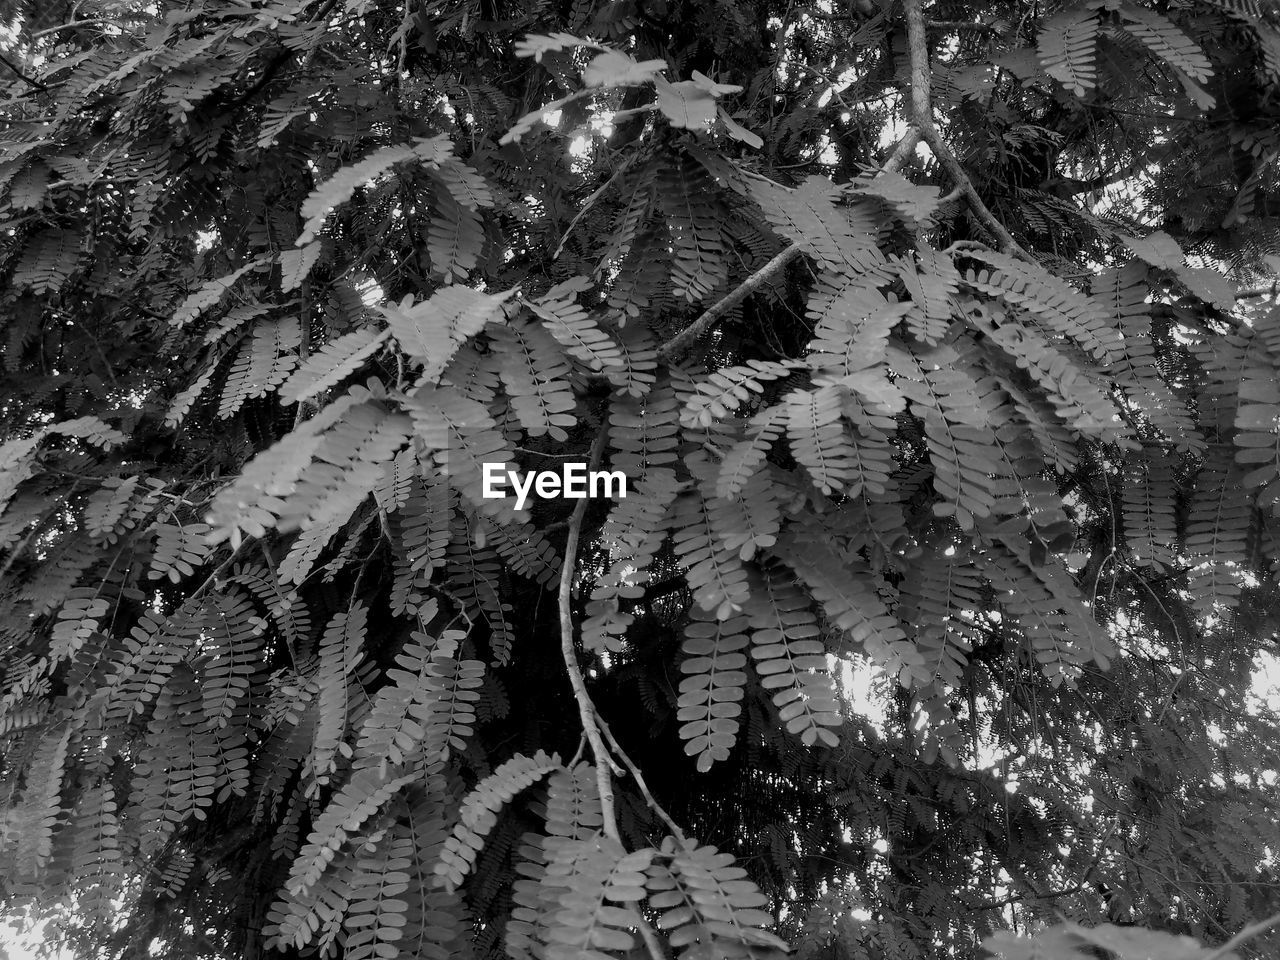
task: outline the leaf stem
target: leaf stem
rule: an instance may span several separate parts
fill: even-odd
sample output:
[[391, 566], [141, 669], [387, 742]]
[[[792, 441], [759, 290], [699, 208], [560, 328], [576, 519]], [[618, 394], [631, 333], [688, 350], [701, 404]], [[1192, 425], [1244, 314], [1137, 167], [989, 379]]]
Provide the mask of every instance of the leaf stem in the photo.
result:
[[33, 41], [65, 30], [82, 28], [90, 26], [113, 24], [117, 21], [104, 17], [72, 21], [39, 30], [31, 34], [29, 39]]

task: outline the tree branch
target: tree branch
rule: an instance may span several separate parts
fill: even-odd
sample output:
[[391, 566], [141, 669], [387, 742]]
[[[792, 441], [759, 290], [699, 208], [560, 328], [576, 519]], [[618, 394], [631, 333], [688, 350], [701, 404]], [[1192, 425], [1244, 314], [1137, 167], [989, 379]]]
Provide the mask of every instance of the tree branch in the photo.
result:
[[112, 24], [117, 22], [109, 18], [102, 17], [68, 22], [55, 26], [42, 29], [30, 34], [31, 41], [69, 29], [98, 25]]
[[[786, 247], [698, 317], [686, 328], [661, 347], [657, 357], [664, 362], [671, 363], [678, 359], [721, 318], [779, 273], [801, 253], [800, 248], [793, 244]], [[897, 171], [905, 163], [921, 139], [920, 131], [912, 126], [896, 146], [893, 153], [882, 167], [882, 171]]]
[[1064, 179], [1059, 182], [1069, 185], [1071, 195], [1100, 190], [1139, 175], [1152, 166], [1162, 163], [1174, 154], [1182, 145], [1176, 142], [1156, 156], [1144, 155], [1140, 157], [1118, 170], [1100, 174], [1085, 180]]
[[728, 294], [709, 308], [686, 328], [661, 347], [658, 352], [659, 359], [668, 363], [675, 361], [684, 353], [725, 314], [741, 303], [752, 293], [764, 285], [800, 254], [799, 246], [792, 245], [785, 248]]
[[607, 724], [601, 719], [600, 726], [613, 752], [631, 774], [649, 806], [665, 824], [675, 838], [683, 844], [686, 838], [681, 828], [657, 801], [652, 794], [641, 772], [618, 743]]
[[[221, 112], [226, 115], [233, 115], [243, 106], [255, 97], [271, 82], [282, 67], [296, 55], [296, 50], [284, 48], [266, 64], [259, 79], [225, 108]], [[316, 23], [326, 18], [337, 5], [338, 0], [328, 0], [322, 7], [308, 22]], [[310, 53], [314, 54], [315, 46]]]
[[912, 121], [920, 136], [933, 152], [956, 186], [962, 189], [976, 217], [996, 239], [1001, 250], [1031, 259], [982, 200], [967, 173], [936, 127], [932, 119], [929, 53], [925, 22], [919, 0], [904, 0], [911, 71], [911, 111]]
[[[570, 519], [561, 572], [558, 597], [562, 655], [578, 709], [583, 730], [595, 759], [597, 785], [601, 803], [604, 833], [611, 839], [621, 843], [617, 822], [611, 776], [612, 761], [603, 742], [596, 711], [588, 692], [575, 650], [571, 602], [571, 596], [581, 532], [588, 499], [582, 498], [576, 503]], [[602, 426], [592, 444], [588, 471], [594, 470], [601, 461], [608, 434], [607, 421]]]
[[43, 92], [48, 91], [50, 87], [28, 76], [4, 55], [0, 53], [0, 63], [8, 69], [18, 78], [36, 90]]
[[968, 908], [969, 912], [983, 912], [1003, 907], [1011, 904], [1033, 899], [1038, 900], [1055, 899], [1076, 894], [1084, 889], [1085, 884], [1078, 884], [1072, 887], [1057, 891], [1052, 891], [1041, 894], [1031, 895], [1025, 892], [1016, 893], [997, 899], [985, 901]]
[[952, 20], [930, 20], [925, 23], [930, 30], [970, 30], [988, 33], [996, 32], [995, 26], [986, 23]]
[[1267, 285], [1244, 289], [1236, 292], [1235, 297], [1238, 300], [1262, 297], [1273, 297], [1280, 296], [1280, 278]]
[[895, 147], [891, 155], [882, 167], [883, 171], [896, 172], [904, 165], [914, 152], [921, 139], [920, 131], [913, 124]]
[[[686, 328], [661, 347], [658, 352], [659, 359], [668, 363], [677, 360], [722, 317], [779, 273], [801, 253], [800, 248], [793, 244], [785, 248], [697, 318]], [[929, 133], [919, 122], [919, 116], [929, 117], [928, 105], [930, 96], [927, 51], [923, 39], [923, 20], [919, 24], [921, 49], [924, 53], [922, 83], [915, 78], [916, 60], [913, 47], [913, 69], [912, 92], [915, 120], [895, 147], [891, 155], [882, 166], [881, 171], [896, 172], [906, 163], [921, 140], [929, 141]], [[1002, 249], [1012, 250], [1030, 259], [984, 205], [963, 169], [945, 144], [930, 120], [928, 128], [937, 142], [929, 145], [939, 158], [949, 157], [955, 169], [948, 168], [958, 190], [962, 190], [979, 215], [1001, 241]], [[909, 0], [908, 9], [914, 8], [918, 21], [920, 12], [917, 0]], [[922, 113], [919, 108], [920, 103], [925, 105]]]
[[1229, 940], [1202, 960], [1222, 960], [1233, 950], [1247, 941], [1271, 928], [1280, 924], [1280, 912], [1244, 928]]

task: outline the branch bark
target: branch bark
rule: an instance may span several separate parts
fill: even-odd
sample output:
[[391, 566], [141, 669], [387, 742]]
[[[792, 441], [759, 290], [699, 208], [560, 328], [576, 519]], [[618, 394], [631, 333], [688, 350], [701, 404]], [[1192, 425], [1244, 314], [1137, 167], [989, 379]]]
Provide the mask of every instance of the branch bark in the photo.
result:
[[920, 131], [913, 125], [907, 131], [895, 147], [893, 152], [882, 167], [882, 171], [896, 172], [903, 166], [913, 153], [921, 140]]
[[661, 347], [658, 352], [659, 360], [669, 363], [678, 359], [725, 314], [741, 303], [752, 293], [761, 287], [800, 255], [800, 248], [793, 245], [785, 248], [728, 294], [709, 308], [682, 331]]
[[44, 92], [50, 90], [49, 86], [28, 76], [18, 67], [4, 55], [0, 53], [0, 63], [10, 70], [17, 78], [23, 81], [31, 87], [39, 91]]
[[118, 22], [105, 17], [96, 18], [66, 22], [59, 25], [38, 30], [29, 36], [32, 41], [66, 30], [91, 26], [112, 24]]
[[964, 168], [933, 122], [931, 106], [931, 76], [926, 24], [919, 0], [904, 0], [911, 71], [911, 115], [913, 124], [923, 141], [928, 145], [955, 185], [962, 190], [976, 217], [996, 239], [1002, 251], [1031, 259], [982, 200]]
[[[1030, 259], [983, 203], [965, 172], [933, 126], [929, 111], [930, 92], [927, 47], [924, 37], [925, 27], [917, 0], [907, 0], [909, 28], [912, 8], [915, 13], [919, 49], [923, 57], [921, 79], [918, 77], [916, 47], [912, 46], [912, 75], [913, 122], [882, 167], [882, 171], [896, 172], [906, 163], [921, 140], [925, 140], [944, 164], [979, 216], [1000, 240], [1003, 249], [1010, 250]], [[661, 347], [658, 352], [659, 359], [668, 363], [678, 360], [722, 317], [779, 273], [801, 253], [795, 244], [787, 247], [699, 316], [686, 328]], [[929, 121], [927, 129], [920, 121], [921, 116]]]
[[[598, 791], [600, 796], [604, 833], [613, 840], [622, 843], [617, 822], [611, 774], [612, 760], [604, 744], [594, 705], [589, 695], [575, 649], [571, 601], [572, 589], [583, 522], [588, 500], [584, 498], [576, 502], [569, 523], [559, 586], [558, 600], [562, 655], [578, 709], [583, 730], [594, 756]], [[607, 421], [602, 426], [591, 446], [588, 471], [595, 470], [601, 461], [608, 434]]]
[[1275, 297], [1280, 296], [1280, 278], [1270, 284], [1241, 290], [1234, 295], [1237, 300], [1261, 297]]
[[[572, 588], [587, 499], [579, 499], [570, 518], [561, 573], [558, 598], [562, 654], [578, 708], [585, 738], [590, 745], [595, 760], [596, 780], [601, 803], [602, 825], [605, 835], [621, 845], [611, 773], [614, 762], [604, 743], [601, 732], [604, 722], [599, 718], [586, 686], [574, 645], [571, 599]], [[651, 960], [665, 960], [665, 954], [655, 933], [645, 917], [636, 910], [636, 926]], [[601, 462], [608, 434], [606, 419], [593, 442], [589, 458], [588, 471], [596, 469]], [[653, 801], [641, 776], [628, 759], [624, 759], [648, 799]]]
[[607, 724], [602, 719], [599, 724], [614, 753], [631, 774], [649, 806], [665, 824], [675, 838], [683, 844], [686, 838], [681, 828], [653, 796], [641, 772], [618, 743]]

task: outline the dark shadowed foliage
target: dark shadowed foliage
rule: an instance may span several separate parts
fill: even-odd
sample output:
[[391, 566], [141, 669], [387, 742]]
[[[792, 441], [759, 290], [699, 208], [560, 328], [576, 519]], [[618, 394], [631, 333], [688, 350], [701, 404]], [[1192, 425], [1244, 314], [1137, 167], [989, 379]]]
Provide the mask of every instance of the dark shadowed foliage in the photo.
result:
[[[1260, 678], [1277, 664], [1280, 468], [1280, 13], [1254, 0], [1095, 0], [1043, 4], [852, 0], [8, 0], [0, 8], [0, 604], [0, 909], [53, 919], [47, 937], [89, 958], [539, 959], [970, 960], [989, 950], [1011, 960], [1241, 960], [1280, 954], [1280, 720]], [[557, 473], [566, 462], [627, 475], [625, 498], [484, 497], [486, 464]]]

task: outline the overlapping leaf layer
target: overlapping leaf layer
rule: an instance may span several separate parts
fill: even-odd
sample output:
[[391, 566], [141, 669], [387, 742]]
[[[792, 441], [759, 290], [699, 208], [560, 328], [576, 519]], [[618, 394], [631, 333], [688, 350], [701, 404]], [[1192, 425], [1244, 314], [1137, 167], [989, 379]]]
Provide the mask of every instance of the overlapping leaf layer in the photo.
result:
[[[805, 958], [968, 956], [1001, 920], [1051, 917], [1150, 924], [1216, 940], [1276, 904], [1275, 715], [1248, 697], [1256, 655], [1273, 650], [1280, 549], [1280, 307], [1235, 290], [1273, 272], [1280, 30], [1262, 5], [1244, 3], [900, 4], [386, 2], [382, 0], [193, 0], [187, 3], [0, 4], [14, 26], [0, 137], [0, 431], [0, 903], [61, 908], [69, 942], [93, 956], [190, 955], [478, 958], [778, 957], [791, 939]], [[589, 462], [628, 476], [626, 498], [574, 502], [485, 497], [486, 464], [524, 472]], [[905, 78], [921, 90], [919, 29], [938, 120], [901, 110], [954, 156], [897, 151], [887, 106]], [[1078, 944], [1129, 949], [1119, 926], [996, 947], [1073, 958]], [[585, 690], [571, 690], [562, 649], [585, 665]], [[578, 743], [583, 716], [598, 722], [608, 745]], [[1169, 175], [1205, 193], [1177, 206]], [[556, 589], [577, 629], [561, 637]]]

